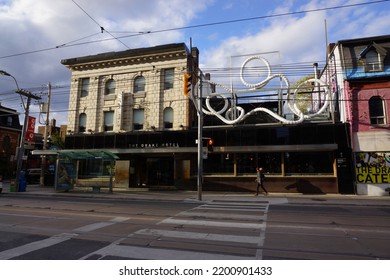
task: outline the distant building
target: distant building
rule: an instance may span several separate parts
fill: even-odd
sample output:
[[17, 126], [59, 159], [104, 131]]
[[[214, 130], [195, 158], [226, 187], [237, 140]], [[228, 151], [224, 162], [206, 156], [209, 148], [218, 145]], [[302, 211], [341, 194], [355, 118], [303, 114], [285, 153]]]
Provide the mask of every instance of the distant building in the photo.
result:
[[22, 127], [19, 121], [19, 115], [16, 110], [4, 107], [0, 105], [0, 175], [6, 178], [12, 177], [16, 164], [16, 151], [19, 144]]
[[331, 45], [328, 65], [323, 73], [324, 78], [328, 79], [332, 85], [334, 94], [334, 103], [337, 110], [336, 118], [345, 123], [350, 123], [351, 145], [355, 161], [356, 189], [357, 194], [380, 195], [388, 194], [384, 191], [390, 184], [390, 67], [390, 35], [384, 36], [343, 40]]

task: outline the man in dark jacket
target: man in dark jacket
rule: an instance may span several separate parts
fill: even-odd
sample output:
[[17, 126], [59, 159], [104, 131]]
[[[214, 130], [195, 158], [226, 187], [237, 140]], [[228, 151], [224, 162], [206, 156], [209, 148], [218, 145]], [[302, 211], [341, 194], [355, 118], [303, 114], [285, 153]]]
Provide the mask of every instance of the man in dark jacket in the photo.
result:
[[268, 195], [268, 191], [265, 188], [263, 184], [264, 180], [265, 180], [265, 176], [262, 168], [257, 167], [256, 169], [257, 175], [256, 181], [257, 183], [256, 192], [256, 196], [258, 196], [259, 192], [259, 191], [260, 186], [263, 190], [265, 195]]

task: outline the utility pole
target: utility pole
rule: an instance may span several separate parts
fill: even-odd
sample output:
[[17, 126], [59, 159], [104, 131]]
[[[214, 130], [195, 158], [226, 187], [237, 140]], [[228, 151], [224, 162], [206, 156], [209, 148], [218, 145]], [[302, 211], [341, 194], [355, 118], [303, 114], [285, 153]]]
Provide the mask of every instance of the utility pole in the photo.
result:
[[20, 141], [20, 144], [17, 153], [17, 165], [15, 183], [16, 190], [18, 193], [20, 189], [19, 186], [20, 181], [19, 179], [22, 168], [24, 152], [24, 148], [26, 135], [27, 125], [28, 127], [29, 108], [31, 101], [31, 99], [37, 99], [35, 100], [41, 99], [41, 98], [35, 95], [34, 96], [31, 92], [21, 89], [19, 89], [15, 92], [23, 96], [27, 97], [27, 102], [25, 108], [25, 113], [24, 124], [22, 130]]
[[[49, 81], [48, 88], [48, 96], [46, 108], [46, 117], [44, 133], [43, 146], [43, 150], [46, 150], [47, 148], [47, 140], [49, 124], [50, 103], [51, 95], [51, 84]], [[44, 179], [47, 163], [46, 155], [43, 155], [42, 158], [41, 170], [40, 181], [40, 185], [41, 187], [44, 186]]]

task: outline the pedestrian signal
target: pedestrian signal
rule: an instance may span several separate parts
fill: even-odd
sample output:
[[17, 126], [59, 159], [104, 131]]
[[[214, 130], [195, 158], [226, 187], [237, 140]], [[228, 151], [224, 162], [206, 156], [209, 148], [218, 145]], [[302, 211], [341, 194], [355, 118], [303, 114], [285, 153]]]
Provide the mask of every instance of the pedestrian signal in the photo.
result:
[[208, 152], [213, 152], [213, 139], [209, 139], [207, 143]]

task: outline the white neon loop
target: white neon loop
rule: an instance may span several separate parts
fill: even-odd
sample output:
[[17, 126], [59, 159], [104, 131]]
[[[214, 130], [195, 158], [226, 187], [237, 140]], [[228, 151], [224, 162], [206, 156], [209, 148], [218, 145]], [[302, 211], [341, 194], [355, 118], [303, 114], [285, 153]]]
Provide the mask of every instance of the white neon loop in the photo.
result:
[[[230, 103], [227, 96], [219, 93], [212, 94], [207, 96], [205, 102], [206, 108], [202, 108], [203, 112], [208, 115], [214, 115], [226, 124], [237, 124], [256, 112], [264, 112], [284, 124], [295, 124], [302, 123], [304, 120], [312, 118], [323, 113], [330, 104], [330, 93], [327, 84], [318, 79], [308, 79], [300, 84], [291, 95], [289, 81], [285, 75], [281, 74], [272, 74], [271, 66], [267, 60], [259, 56], [252, 56], [244, 61], [241, 67], [240, 74], [241, 82], [250, 89], [232, 91], [232, 90], [227, 86], [210, 81], [203, 81], [205, 82], [222, 88], [232, 95], [255, 92], [267, 85], [272, 79], [277, 78], [282, 79], [285, 85], [286, 95], [286, 101], [289, 108], [298, 118], [297, 120], [289, 120], [266, 108], [260, 107], [254, 109], [246, 113], [243, 108], [234, 103], [229, 107]], [[313, 83], [324, 89], [325, 100], [321, 107], [318, 111], [312, 114], [304, 114], [297, 105], [296, 98], [302, 86], [309, 83]], [[263, 80], [255, 84], [249, 83], [244, 79], [244, 70], [247, 64], [253, 60], [259, 60], [267, 66], [267, 77]], [[213, 98], [219, 98], [223, 100], [224, 104], [223, 108], [217, 111], [211, 106], [210, 101]], [[193, 102], [197, 106], [195, 101], [191, 95]], [[237, 112], [234, 118], [233, 112]]]

